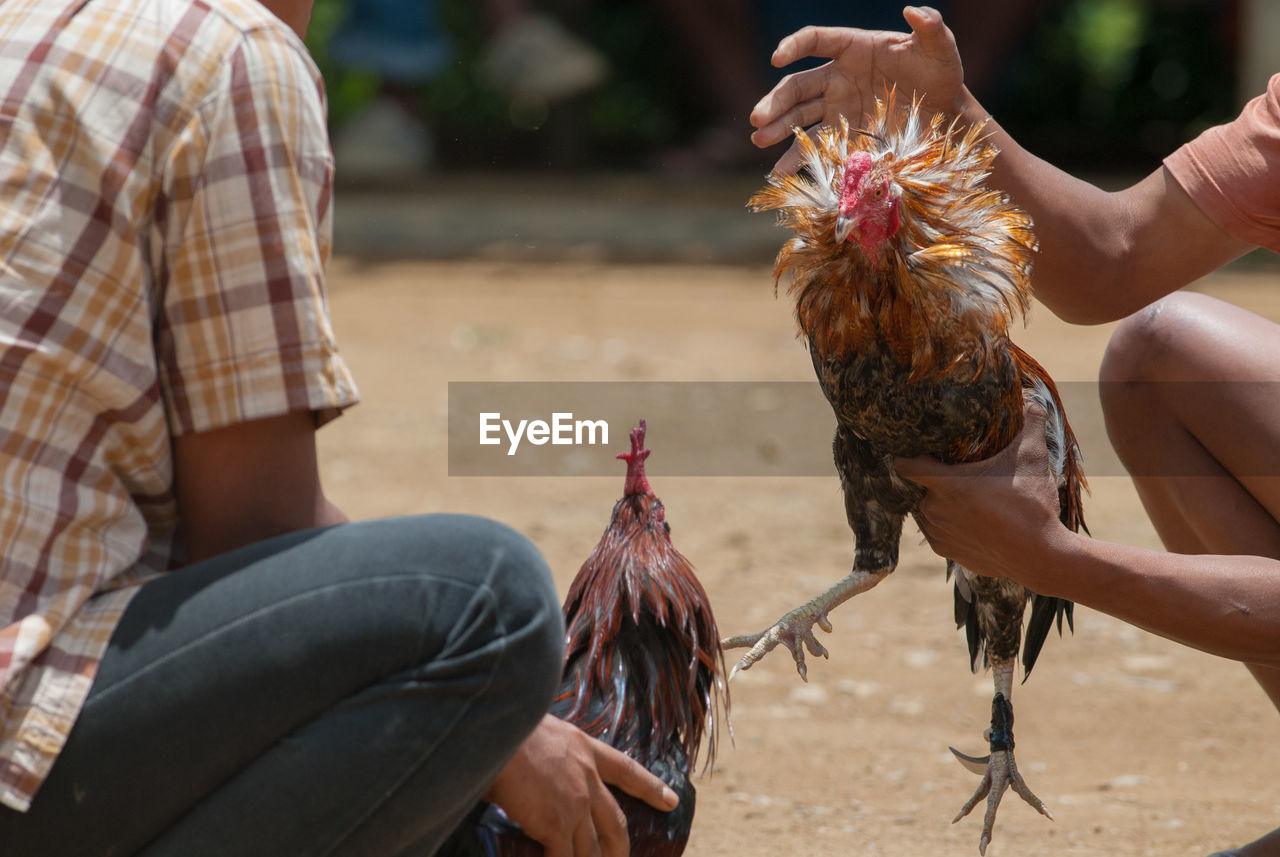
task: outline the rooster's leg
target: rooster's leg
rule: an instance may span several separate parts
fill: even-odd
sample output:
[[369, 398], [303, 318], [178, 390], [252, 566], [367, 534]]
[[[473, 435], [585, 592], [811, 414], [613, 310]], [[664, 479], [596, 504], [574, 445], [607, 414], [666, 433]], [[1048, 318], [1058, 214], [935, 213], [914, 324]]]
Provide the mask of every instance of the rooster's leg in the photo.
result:
[[815, 624], [828, 633], [833, 629], [827, 614], [833, 609], [856, 595], [872, 588], [894, 569], [890, 566], [874, 570], [855, 570], [831, 588], [780, 618], [773, 626], [761, 632], [730, 637], [721, 642], [724, 649], [750, 647], [729, 673], [731, 678], [739, 670], [746, 670], [781, 643], [793, 654], [800, 677], [807, 682], [807, 669], [804, 652], [806, 645], [812, 655], [827, 657], [828, 652], [815, 636], [813, 629]]
[[983, 775], [980, 786], [955, 817], [953, 824], [967, 815], [983, 797], [987, 797], [987, 807], [979, 847], [980, 854], [984, 854], [991, 840], [994, 822], [1003, 793], [1010, 787], [1037, 811], [1052, 820], [1053, 816], [1043, 802], [1028, 787], [1017, 769], [1014, 757], [1013, 714], [1010, 700], [1015, 664], [1014, 658], [998, 659], [992, 658], [991, 665], [994, 677], [995, 691], [992, 707], [992, 724], [985, 734], [990, 744], [990, 755], [984, 758], [971, 757], [950, 748], [965, 767]]
[[[722, 641], [723, 649], [750, 647], [732, 669], [730, 676], [749, 668], [781, 643], [792, 653], [800, 677], [807, 682], [804, 648], [816, 656], [828, 657], [828, 652], [814, 635], [814, 624], [831, 633], [830, 611], [854, 596], [871, 589], [895, 569], [898, 561], [898, 549], [905, 509], [918, 498], [890, 471], [891, 457], [875, 452], [852, 432], [838, 425], [834, 442], [834, 458], [840, 477], [847, 521], [855, 537], [853, 571], [828, 590], [781, 617], [773, 626], [759, 633], [735, 636]], [[881, 499], [899, 489], [909, 495], [899, 503], [885, 504]]]

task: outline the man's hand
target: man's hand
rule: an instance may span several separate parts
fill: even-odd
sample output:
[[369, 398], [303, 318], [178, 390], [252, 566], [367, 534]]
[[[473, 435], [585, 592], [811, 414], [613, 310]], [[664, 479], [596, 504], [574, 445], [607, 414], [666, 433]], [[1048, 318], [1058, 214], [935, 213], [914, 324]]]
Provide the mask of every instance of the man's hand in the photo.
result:
[[544, 846], [547, 857], [625, 857], [630, 853], [626, 819], [606, 786], [607, 782], [665, 812], [675, 808], [679, 799], [663, 782], [631, 758], [552, 715], [547, 715], [500, 773], [484, 799], [497, 805], [532, 838]]
[[933, 551], [983, 575], [1010, 577], [1034, 589], [1027, 575], [1038, 567], [1033, 558], [1070, 532], [1059, 521], [1059, 501], [1056, 481], [1050, 469], [1045, 439], [1045, 413], [1037, 404], [1026, 407], [1023, 431], [1007, 448], [991, 458], [968, 464], [946, 465], [930, 457], [894, 459], [899, 475], [928, 489], [916, 518]]
[[[856, 125], [873, 110], [875, 100], [894, 86], [904, 98], [917, 93], [932, 110], [959, 114], [964, 88], [963, 68], [953, 35], [936, 10], [926, 7], [908, 7], [903, 11], [911, 33], [808, 26], [782, 40], [772, 57], [772, 65], [780, 68], [806, 57], [824, 57], [832, 60], [817, 68], [788, 75], [756, 105], [749, 119], [756, 130], [751, 140], [762, 149], [789, 138], [794, 127], [806, 127], [818, 123], [835, 123], [842, 114]], [[799, 166], [800, 160], [794, 146], [774, 168], [789, 173]]]

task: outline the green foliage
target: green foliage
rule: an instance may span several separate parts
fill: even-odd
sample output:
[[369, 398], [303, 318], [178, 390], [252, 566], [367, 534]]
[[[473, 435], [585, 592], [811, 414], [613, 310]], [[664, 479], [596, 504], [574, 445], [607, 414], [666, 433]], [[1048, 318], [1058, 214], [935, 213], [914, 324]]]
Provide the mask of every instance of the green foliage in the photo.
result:
[[[1018, 139], [1039, 153], [1066, 166], [1146, 167], [1206, 126], [1234, 116], [1233, 64], [1220, 4], [1133, 0], [1050, 0], [1004, 75], [1004, 84], [984, 101]], [[561, 105], [515, 104], [485, 84], [478, 70], [487, 37], [478, 2], [441, 0], [437, 12], [452, 49], [452, 60], [417, 93], [445, 165], [467, 167], [590, 166], [631, 167], [645, 163], [648, 153], [691, 135], [707, 118], [707, 108], [672, 36], [651, 3], [638, 0], [538, 5], [566, 11], [561, 20], [610, 59], [611, 76], [600, 89]], [[379, 93], [376, 74], [336, 66], [327, 52], [330, 38], [344, 24], [346, 0], [317, 0], [307, 43], [326, 78], [333, 124], [353, 116]]]
[[1235, 114], [1233, 66], [1220, 6], [1209, 3], [1171, 3], [1154, 0], [1062, 0], [1051, 5], [1028, 36], [1023, 50], [1007, 74], [1005, 87], [987, 104], [1021, 143], [1065, 167], [1146, 170], [1154, 167], [1160, 158], [1207, 126], [1230, 119]]
[[357, 112], [376, 96], [380, 82], [377, 75], [366, 71], [342, 68], [333, 62], [328, 49], [330, 40], [342, 24], [346, 14], [346, 3], [342, 0], [316, 0], [306, 38], [306, 45], [324, 76], [329, 104], [330, 122], [336, 125]]
[[1125, 82], [1130, 75], [1143, 39], [1143, 34], [1150, 26], [1150, 11], [1147, 4], [1136, 0], [1081, 0], [1068, 8], [1062, 22], [1064, 36], [1075, 45], [1082, 70], [1101, 88], [1110, 90]]

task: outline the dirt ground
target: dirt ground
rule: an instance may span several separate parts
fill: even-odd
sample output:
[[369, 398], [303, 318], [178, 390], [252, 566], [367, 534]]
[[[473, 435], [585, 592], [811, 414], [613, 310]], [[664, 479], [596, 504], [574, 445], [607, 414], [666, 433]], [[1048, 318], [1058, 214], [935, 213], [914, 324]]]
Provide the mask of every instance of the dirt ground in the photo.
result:
[[[331, 305], [339, 340], [361, 386], [364, 402], [319, 435], [329, 495], [354, 518], [449, 510], [487, 515], [517, 527], [542, 547], [562, 591], [599, 536], [622, 485], [622, 469], [616, 477], [449, 477], [447, 454], [448, 381], [811, 381], [809, 358], [793, 336], [790, 306], [774, 297], [766, 267], [615, 266], [593, 263], [412, 262], [369, 264], [339, 257], [331, 268]], [[990, 676], [969, 673], [962, 632], [955, 631], [942, 565], [908, 525], [900, 568], [885, 584], [835, 611], [830, 660], [811, 661], [808, 684], [800, 682], [786, 653], [776, 653], [731, 684], [733, 740], [723, 742], [713, 775], [699, 778], [698, 813], [688, 854], [754, 857], [782, 853], [976, 855], [980, 818], [949, 822], [978, 781], [950, 757], [948, 745], [981, 754], [991, 694]], [[1005, 798], [989, 855], [1193, 856], [1245, 842], [1280, 824], [1280, 718], [1242, 667], [1170, 643], [1079, 607], [1074, 636], [1050, 638], [1030, 682], [1015, 689], [1019, 767], [1058, 820], [1043, 819], [1011, 794]], [[759, 630], [846, 573], [853, 555], [834, 474], [823, 477], [655, 477], [678, 546], [697, 566], [725, 634]], [[1070, 328], [1038, 306], [1018, 339], [1062, 381], [1092, 381], [1110, 328]], [[1159, 546], [1126, 477], [1095, 474], [1086, 513], [1096, 538]], [[1220, 274], [1199, 287], [1280, 320], [1280, 294], [1274, 275]], [[1106, 461], [1104, 436], [1085, 426], [1085, 456]], [[650, 446], [661, 456], [663, 427], [650, 424]]]

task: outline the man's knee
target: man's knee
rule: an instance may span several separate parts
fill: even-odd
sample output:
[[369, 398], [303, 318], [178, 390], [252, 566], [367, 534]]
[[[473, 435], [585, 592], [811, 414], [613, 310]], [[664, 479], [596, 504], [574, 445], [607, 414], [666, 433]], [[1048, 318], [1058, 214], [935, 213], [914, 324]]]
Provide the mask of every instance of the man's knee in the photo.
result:
[[497, 677], [498, 683], [507, 685], [506, 693], [529, 697], [531, 705], [545, 707], [558, 684], [563, 668], [564, 627], [559, 601], [551, 574], [542, 555], [526, 537], [506, 525], [484, 518], [462, 515], [434, 515], [410, 520], [417, 531], [417, 549], [434, 557], [434, 566], [456, 569], [481, 590], [488, 607], [483, 613], [484, 620], [496, 623], [494, 631], [507, 654], [501, 659], [504, 675]]
[[1211, 319], [1221, 302], [1201, 294], [1179, 292], [1165, 297], [1121, 321], [1110, 339], [1101, 364], [1099, 396], [1109, 432], [1117, 446], [1123, 446], [1126, 427], [1133, 423], [1146, 424], [1154, 416], [1168, 409], [1169, 395], [1178, 395], [1177, 382], [1193, 380], [1197, 349], [1205, 347], [1205, 340], [1212, 336]]
[[[541, 704], [548, 704], [563, 667], [563, 622], [555, 586], [545, 560], [528, 539], [504, 524], [475, 516], [440, 514], [396, 518], [348, 524], [343, 549], [365, 555], [383, 572], [394, 569], [401, 579], [420, 577], [421, 586], [409, 586], [414, 604], [390, 604], [388, 609], [402, 617], [401, 625], [417, 614], [419, 632], [405, 625], [403, 633], [414, 633], [414, 662], [441, 662], [446, 668], [494, 673], [485, 680], [513, 698], [541, 699]], [[394, 599], [402, 588], [386, 591]]]
[[483, 544], [493, 566], [489, 584], [499, 605], [520, 672], [527, 674], [530, 692], [536, 695], [538, 687], [545, 687], [550, 694], [558, 686], [563, 669], [564, 651], [564, 623], [558, 595], [546, 562], [535, 546], [524, 536], [508, 526], [487, 519], [465, 516], [448, 516], [456, 519], [477, 541]]
[[1219, 317], [1230, 305], [1202, 293], [1178, 292], [1166, 296], [1121, 321], [1109, 341], [1100, 370], [1100, 377], [1104, 385], [1116, 385], [1195, 380], [1198, 366], [1203, 362], [1203, 355], [1220, 349], [1224, 331], [1230, 329]]

